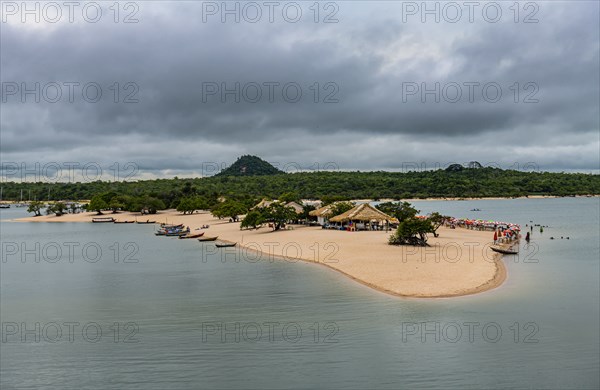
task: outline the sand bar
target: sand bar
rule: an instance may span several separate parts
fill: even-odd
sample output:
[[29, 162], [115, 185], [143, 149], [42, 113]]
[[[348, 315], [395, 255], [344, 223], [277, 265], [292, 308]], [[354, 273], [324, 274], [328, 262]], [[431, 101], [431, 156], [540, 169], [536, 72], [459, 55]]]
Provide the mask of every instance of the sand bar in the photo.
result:
[[[251, 258], [255, 261], [287, 261], [291, 263], [301, 260], [322, 264], [374, 289], [396, 296], [430, 298], [468, 295], [492, 289], [502, 284], [506, 277], [506, 270], [501, 256], [490, 249], [493, 233], [488, 231], [476, 231], [459, 228], [453, 229], [442, 227], [438, 231], [440, 238], [430, 236], [428, 248], [388, 245], [387, 240], [391, 232], [377, 231], [347, 232], [293, 224], [292, 230], [273, 231], [266, 226], [256, 230], [240, 230], [239, 223], [217, 219], [207, 212], [183, 215], [173, 210], [167, 210], [155, 215], [145, 216], [126, 212], [115, 214], [105, 213], [117, 220], [154, 220], [158, 222], [181, 223], [190, 226], [192, 231], [206, 224], [211, 226], [206, 230], [205, 236], [219, 236], [219, 240], [238, 243], [237, 253]], [[90, 222], [96, 213], [65, 214], [61, 217], [51, 216], [29, 217], [16, 220], [26, 222]], [[231, 259], [236, 253], [230, 248], [227, 252]], [[173, 238], [156, 237], [157, 240]], [[132, 223], [131, 228], [135, 229], [136, 225]]]

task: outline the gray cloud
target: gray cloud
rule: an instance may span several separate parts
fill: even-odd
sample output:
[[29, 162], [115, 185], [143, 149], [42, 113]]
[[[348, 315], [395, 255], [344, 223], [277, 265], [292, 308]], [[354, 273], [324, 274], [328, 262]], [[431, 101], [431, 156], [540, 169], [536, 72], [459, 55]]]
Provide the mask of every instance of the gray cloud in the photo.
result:
[[[4, 96], [1, 119], [2, 161], [135, 161], [148, 175], [198, 174], [202, 162], [232, 162], [239, 154], [257, 154], [272, 162], [295, 162], [307, 167], [332, 161], [343, 169], [398, 169], [404, 162], [437, 163], [473, 161], [497, 162], [508, 169], [514, 163], [536, 162], [543, 170], [590, 170], [599, 168], [599, 42], [597, 30], [598, 3], [539, 3], [538, 23], [514, 23], [507, 4], [501, 22], [488, 24], [477, 12], [474, 23], [421, 22], [416, 15], [403, 22], [401, 3], [339, 2], [338, 24], [313, 23], [308, 3], [303, 3], [304, 18], [298, 23], [260, 21], [256, 23], [221, 23], [215, 16], [203, 23], [200, 3], [139, 3], [138, 24], [113, 23], [108, 16], [98, 23], [23, 24], [10, 19], [1, 25], [1, 81], [5, 83], [94, 82], [102, 88], [102, 97], [98, 103], [88, 103], [76, 94], [74, 102], [19, 101], [19, 96]], [[203, 95], [203, 82], [247, 85], [253, 97], [251, 82], [260, 84], [263, 96], [257, 103]], [[453, 82], [461, 86], [463, 98], [455, 104], [442, 97], [438, 104], [430, 94], [424, 104], [419, 94], [402, 96], [408, 84], [446, 87], [453, 97]], [[284, 101], [280, 86], [292, 82], [301, 87], [302, 97], [296, 104]], [[486, 101], [480, 87], [489, 82], [501, 87], [502, 97], [496, 102]], [[268, 101], [266, 82], [279, 82], [273, 102]], [[469, 82], [479, 83], [472, 102], [465, 101]], [[131, 92], [138, 103], [123, 103], [123, 99]], [[114, 101], [113, 83], [119, 83], [118, 103]], [[522, 101], [534, 91], [537, 104]], [[518, 102], [514, 101], [514, 83], [519, 83]], [[337, 103], [323, 102], [330, 92]], [[319, 85], [319, 95], [315, 103], [314, 84]], [[130, 89], [122, 89], [127, 82], [135, 83]]]

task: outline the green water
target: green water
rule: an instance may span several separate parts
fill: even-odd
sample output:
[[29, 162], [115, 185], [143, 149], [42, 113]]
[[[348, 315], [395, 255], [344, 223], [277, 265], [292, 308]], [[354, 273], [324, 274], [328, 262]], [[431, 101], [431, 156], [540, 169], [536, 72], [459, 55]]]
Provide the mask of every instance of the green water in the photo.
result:
[[416, 202], [423, 213], [435, 210], [458, 217], [472, 217], [548, 225], [543, 234], [535, 227], [532, 245], [518, 257], [505, 257], [509, 278], [500, 288], [474, 296], [427, 300], [394, 298], [369, 289], [319, 265], [281, 261], [251, 262], [239, 257], [224, 262], [216, 255], [204, 256], [198, 241], [153, 237], [151, 225], [59, 224], [26, 224], [5, 221], [25, 214], [21, 209], [1, 210], [2, 262], [0, 268], [0, 314], [2, 325], [0, 388], [123, 389], [276, 388], [599, 388], [599, 304], [600, 296], [599, 237], [600, 203], [597, 198], [433, 202]]

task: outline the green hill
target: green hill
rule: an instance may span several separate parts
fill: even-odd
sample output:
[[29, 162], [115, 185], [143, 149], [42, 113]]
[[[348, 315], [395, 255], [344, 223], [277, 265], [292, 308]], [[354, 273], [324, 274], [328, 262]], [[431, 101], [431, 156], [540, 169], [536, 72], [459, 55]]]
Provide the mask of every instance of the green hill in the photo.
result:
[[245, 155], [238, 158], [238, 160], [229, 167], [225, 169], [216, 175], [214, 176], [261, 176], [282, 174], [284, 172], [276, 168], [272, 165], [258, 157], [249, 155]]

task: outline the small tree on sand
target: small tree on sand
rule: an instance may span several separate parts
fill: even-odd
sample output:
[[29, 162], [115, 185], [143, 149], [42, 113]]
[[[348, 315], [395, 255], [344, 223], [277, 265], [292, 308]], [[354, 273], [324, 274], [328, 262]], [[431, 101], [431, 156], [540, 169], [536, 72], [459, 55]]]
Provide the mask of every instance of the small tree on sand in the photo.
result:
[[98, 215], [102, 215], [102, 210], [108, 209], [108, 205], [105, 201], [101, 195], [95, 195], [90, 201], [87, 208], [90, 211], [96, 211]]
[[284, 226], [286, 222], [292, 220], [297, 219], [297, 215], [293, 207], [286, 206], [278, 202], [275, 202], [261, 210], [261, 213], [265, 221], [273, 222], [273, 230], [279, 230]]
[[260, 211], [256, 210], [252, 210], [247, 213], [245, 217], [242, 221], [240, 227], [240, 229], [247, 228], [251, 228], [255, 229], [261, 225], [264, 221], [264, 217], [262, 213]]
[[41, 216], [41, 209], [43, 208], [44, 204], [40, 201], [31, 201], [29, 205], [27, 211], [28, 212], [33, 212], [34, 214], [34, 216]]
[[390, 245], [403, 245], [424, 246], [428, 246], [427, 241], [427, 233], [434, 233], [434, 229], [430, 220], [426, 219], [411, 218], [405, 220], [400, 223], [396, 232], [390, 237], [389, 242]]
[[62, 216], [65, 212], [67, 208], [65, 204], [61, 202], [57, 202], [53, 204], [48, 206], [46, 210], [47, 215], [49, 215], [53, 213], [57, 216]]

